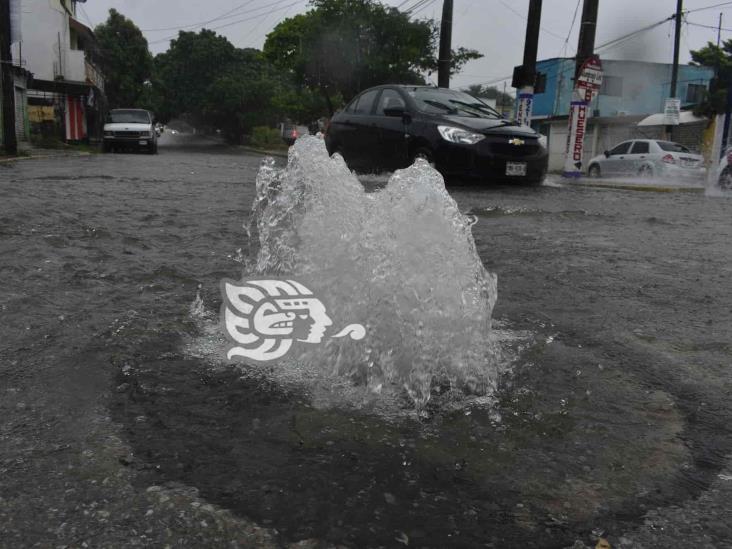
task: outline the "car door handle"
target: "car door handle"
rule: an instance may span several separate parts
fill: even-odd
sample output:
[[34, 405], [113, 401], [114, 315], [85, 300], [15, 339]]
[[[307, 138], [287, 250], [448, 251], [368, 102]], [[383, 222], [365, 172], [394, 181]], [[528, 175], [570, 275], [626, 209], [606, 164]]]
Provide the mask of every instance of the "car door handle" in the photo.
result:
[[640, 159], [644, 159], [647, 157], [645, 156], [640, 156]]

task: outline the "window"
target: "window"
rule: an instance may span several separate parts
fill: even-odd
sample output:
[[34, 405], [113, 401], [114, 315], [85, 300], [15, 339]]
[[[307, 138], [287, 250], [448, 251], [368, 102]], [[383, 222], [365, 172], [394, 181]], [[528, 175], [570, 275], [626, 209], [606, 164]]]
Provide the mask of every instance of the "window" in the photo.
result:
[[633, 145], [632, 149], [631, 154], [649, 154], [649, 143], [646, 141], [636, 141]]
[[397, 91], [390, 89], [385, 89], [382, 94], [377, 109], [376, 115], [385, 116], [385, 109], [405, 108], [406, 106], [404, 101]]
[[690, 153], [689, 149], [679, 144], [671, 142], [659, 141], [657, 143], [661, 150], [667, 152], [677, 152]]
[[686, 98], [686, 102], [689, 103], [697, 104], [702, 102], [705, 96], [707, 91], [707, 87], [702, 84], [688, 84], [687, 89]]
[[380, 90], [371, 90], [364, 93], [359, 97], [357, 102], [354, 108], [354, 114], [367, 115], [371, 113], [374, 102]]
[[619, 97], [623, 96], [623, 78], [615, 76], [604, 76], [600, 91], [600, 95]]
[[407, 92], [415, 101], [420, 110], [431, 114], [448, 114], [478, 118], [501, 119], [501, 114], [481, 100], [463, 92], [449, 89], [426, 87], [416, 87]]
[[626, 154], [630, 148], [631, 142], [625, 142], [618, 145], [610, 151], [610, 155], [619, 155]]

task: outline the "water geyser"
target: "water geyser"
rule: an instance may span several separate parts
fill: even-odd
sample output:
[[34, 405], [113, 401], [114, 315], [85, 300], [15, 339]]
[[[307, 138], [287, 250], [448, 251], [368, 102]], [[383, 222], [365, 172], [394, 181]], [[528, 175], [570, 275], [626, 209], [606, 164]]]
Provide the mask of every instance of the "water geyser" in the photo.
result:
[[369, 193], [337, 154], [330, 158], [321, 139], [307, 136], [298, 140], [290, 150], [286, 169], [277, 169], [272, 158], [264, 161], [257, 178], [256, 196], [249, 225], [249, 256], [243, 271], [244, 278], [285, 277], [301, 281], [328, 302], [334, 333], [349, 323], [361, 323], [368, 331], [362, 342], [328, 337], [319, 345], [297, 345], [286, 362], [276, 367], [298, 371], [302, 377], [347, 381], [348, 386], [368, 388], [367, 394], [405, 391], [419, 408], [436, 392], [458, 395], [491, 395], [496, 387], [498, 369], [490, 334], [492, 309], [496, 299], [496, 276], [487, 271], [479, 258], [471, 232], [471, 220], [463, 215], [445, 188], [443, 177], [423, 160], [393, 174], [384, 188]]

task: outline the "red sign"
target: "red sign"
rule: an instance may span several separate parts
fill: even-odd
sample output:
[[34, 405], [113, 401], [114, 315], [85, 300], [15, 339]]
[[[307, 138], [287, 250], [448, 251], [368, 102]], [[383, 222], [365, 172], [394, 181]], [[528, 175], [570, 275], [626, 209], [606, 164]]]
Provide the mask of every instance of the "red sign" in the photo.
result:
[[582, 66], [578, 77], [576, 81], [576, 87], [578, 88], [589, 89], [593, 91], [598, 91], [602, 85], [603, 77], [603, 71], [601, 62], [598, 56], [594, 55], [586, 60]]

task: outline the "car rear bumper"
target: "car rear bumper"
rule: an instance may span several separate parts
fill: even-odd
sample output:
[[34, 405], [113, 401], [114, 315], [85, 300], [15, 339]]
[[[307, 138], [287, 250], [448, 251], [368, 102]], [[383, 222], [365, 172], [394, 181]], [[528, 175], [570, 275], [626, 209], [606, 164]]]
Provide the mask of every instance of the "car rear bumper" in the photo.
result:
[[706, 178], [706, 168], [702, 167], [695, 167], [689, 168], [681, 166], [669, 164], [664, 164], [662, 167], [662, 175], [668, 177], [676, 179], [689, 179], [696, 180]]
[[[444, 142], [435, 153], [436, 166], [445, 175], [481, 180], [491, 183], [520, 183], [536, 184], [541, 183], [546, 176], [548, 165], [548, 152], [541, 145], [521, 147], [495, 142], [479, 143], [473, 146], [465, 145], [458, 145]], [[526, 163], [526, 174], [522, 176], [507, 175], [507, 167], [508, 163]]]

